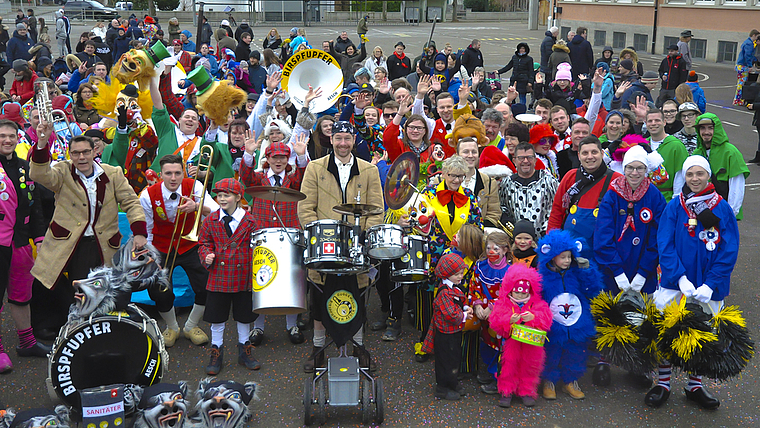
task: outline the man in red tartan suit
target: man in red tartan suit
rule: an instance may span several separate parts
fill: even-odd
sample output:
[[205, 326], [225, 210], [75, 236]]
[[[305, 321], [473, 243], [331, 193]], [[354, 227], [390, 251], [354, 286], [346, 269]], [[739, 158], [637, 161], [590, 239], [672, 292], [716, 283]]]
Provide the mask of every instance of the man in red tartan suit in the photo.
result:
[[199, 259], [210, 272], [210, 277], [206, 287], [207, 299], [204, 320], [211, 323], [211, 336], [210, 361], [205, 372], [210, 375], [218, 375], [223, 365], [223, 341], [225, 325], [231, 309], [237, 325], [238, 341], [238, 363], [251, 370], [257, 370], [262, 366], [253, 355], [253, 346], [249, 340], [250, 323], [256, 319], [252, 306], [252, 270], [253, 250], [251, 246], [251, 237], [255, 229], [254, 216], [240, 207], [240, 201], [244, 192], [243, 187], [240, 182], [232, 178], [224, 178], [216, 183], [213, 191], [217, 196], [220, 208], [205, 219], [200, 230], [198, 255]]
[[[184, 336], [198, 346], [208, 342], [208, 337], [198, 325], [202, 318], [205, 307], [208, 272], [197, 257], [198, 247], [196, 242], [181, 238], [192, 230], [198, 208], [198, 202], [204, 191], [201, 183], [193, 179], [184, 178], [184, 161], [181, 155], [167, 154], [160, 159], [161, 181], [145, 188], [139, 197], [146, 219], [148, 239], [161, 253], [162, 265], [167, 266], [176, 258], [174, 265], [182, 267], [187, 274], [191, 286], [195, 294], [194, 306], [183, 329]], [[163, 334], [166, 348], [173, 346], [180, 334], [178, 323], [173, 305], [175, 296], [172, 288], [165, 292], [149, 289], [149, 293], [167, 327]], [[207, 215], [219, 208], [206, 191], [202, 215]], [[178, 221], [180, 226], [185, 218], [184, 227], [173, 233]]]
[[[266, 160], [263, 171], [255, 172], [254, 155], [260, 144], [248, 130], [245, 145], [245, 152], [240, 167], [240, 176], [245, 186], [269, 186], [284, 187], [296, 190], [300, 190], [302, 179], [309, 159], [306, 154], [307, 142], [305, 134], [300, 135], [294, 145], [294, 150], [297, 156], [297, 168], [294, 172], [288, 162], [290, 154], [290, 148], [283, 142], [276, 142], [268, 146], [265, 152]], [[298, 218], [297, 209], [297, 202], [272, 202], [260, 199], [254, 199], [251, 211], [255, 220], [255, 229], [286, 227], [291, 228], [301, 228]], [[290, 340], [294, 344], [304, 343], [304, 336], [297, 326], [297, 314], [286, 315], [286, 327], [288, 331]], [[256, 319], [250, 338], [252, 344], [256, 346], [260, 345], [264, 339], [265, 316], [261, 315]], [[279, 221], [273, 209], [273, 204], [283, 223]]]

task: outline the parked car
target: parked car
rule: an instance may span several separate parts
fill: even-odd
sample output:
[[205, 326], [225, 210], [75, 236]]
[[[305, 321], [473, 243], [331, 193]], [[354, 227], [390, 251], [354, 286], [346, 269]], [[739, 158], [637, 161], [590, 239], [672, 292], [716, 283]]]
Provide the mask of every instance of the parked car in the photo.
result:
[[54, 0], [54, 4], [59, 5], [64, 5], [66, 4], [66, 0]]
[[129, 2], [121, 1], [116, 3], [115, 8], [115, 9], [120, 10], [132, 10], [133, 8], [133, 2]]
[[91, 0], [68, 0], [65, 5], [65, 9], [66, 15], [72, 18], [77, 17], [81, 18], [112, 19], [118, 15], [118, 11], [113, 8], [107, 7], [97, 1]]

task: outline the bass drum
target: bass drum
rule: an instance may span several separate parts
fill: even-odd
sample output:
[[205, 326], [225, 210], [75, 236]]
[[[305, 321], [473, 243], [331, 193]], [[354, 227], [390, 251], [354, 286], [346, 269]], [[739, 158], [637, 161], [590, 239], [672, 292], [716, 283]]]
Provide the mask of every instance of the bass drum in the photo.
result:
[[162, 335], [155, 320], [149, 317], [135, 305], [130, 304], [125, 311], [110, 313], [106, 315], [94, 316], [87, 320], [77, 323], [68, 323], [62, 327], [49, 355], [48, 374], [47, 383], [51, 397], [54, 401], [59, 399], [75, 409], [81, 409], [80, 391], [87, 388], [115, 384], [132, 384], [148, 386], [161, 381], [168, 358]]
[[408, 235], [406, 238], [408, 251], [399, 259], [393, 261], [392, 265], [391, 280], [395, 282], [413, 283], [425, 281], [429, 278], [430, 255], [429, 252], [428, 238], [424, 236], [414, 235]]
[[285, 315], [302, 313], [306, 311], [306, 270], [303, 266], [304, 242], [301, 230], [294, 228], [267, 228], [255, 232], [252, 237], [253, 251], [253, 290], [252, 297], [253, 311], [258, 314], [271, 315]]

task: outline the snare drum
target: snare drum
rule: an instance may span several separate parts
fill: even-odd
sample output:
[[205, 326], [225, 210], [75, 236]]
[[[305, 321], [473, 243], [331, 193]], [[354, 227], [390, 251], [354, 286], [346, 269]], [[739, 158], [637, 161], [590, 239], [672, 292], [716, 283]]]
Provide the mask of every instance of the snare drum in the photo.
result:
[[253, 311], [259, 314], [272, 315], [285, 315], [301, 313], [306, 311], [306, 271], [303, 266], [304, 246], [303, 235], [300, 229], [292, 228], [267, 228], [255, 232], [252, 237], [253, 253]]
[[404, 241], [404, 233], [403, 228], [397, 225], [389, 224], [380, 224], [367, 229], [366, 238], [367, 253], [372, 259], [383, 260], [390, 260], [397, 259], [403, 256], [407, 250]]
[[429, 275], [430, 257], [427, 237], [416, 235], [408, 235], [405, 239], [408, 250], [400, 259], [397, 259], [392, 262], [391, 280], [395, 282], [419, 282], [427, 280]]
[[348, 223], [332, 220], [318, 220], [307, 225], [304, 230], [306, 245], [304, 253], [304, 263], [307, 267], [321, 272], [337, 274], [348, 273], [354, 273], [367, 269], [364, 259], [364, 255], [359, 251], [353, 251], [354, 241], [359, 237], [354, 235], [353, 227]]
[[536, 346], [543, 346], [546, 339], [547, 333], [541, 330], [531, 328], [521, 324], [514, 324], [511, 331], [511, 338], [520, 342]]
[[115, 384], [132, 384], [148, 386], [161, 381], [164, 368], [168, 361], [168, 355], [165, 349], [162, 335], [155, 320], [149, 317], [135, 305], [130, 304], [125, 311], [96, 316], [79, 323], [69, 323], [62, 327], [49, 355], [47, 383], [52, 400], [61, 400], [66, 404], [75, 408], [81, 408], [80, 391], [87, 388]]

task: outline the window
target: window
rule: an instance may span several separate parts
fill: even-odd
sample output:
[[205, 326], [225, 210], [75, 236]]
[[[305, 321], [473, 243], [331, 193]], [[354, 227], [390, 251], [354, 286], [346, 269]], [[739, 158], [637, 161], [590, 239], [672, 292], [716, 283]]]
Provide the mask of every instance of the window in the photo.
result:
[[692, 58], [702, 58], [702, 59], [706, 58], [706, 54], [707, 40], [705, 39], [696, 39], [692, 38], [690, 45], [690, 49]]
[[736, 61], [737, 49], [737, 42], [718, 41], [718, 51], [717, 62], [728, 62], [733, 63]]
[[646, 52], [647, 50], [648, 39], [648, 35], [644, 34], [634, 34], [634, 38], [633, 45], [634, 49], [638, 52]]
[[615, 49], [624, 49], [626, 46], [626, 33], [622, 32], [613, 32], [613, 46], [611, 46]]
[[568, 45], [570, 41], [568, 40], [567, 39], [567, 35], [570, 30], [571, 32], [571, 27], [568, 27], [562, 26], [560, 30], [560, 38], [568, 42]]
[[662, 51], [664, 55], [667, 55], [668, 51], [668, 47], [673, 44], [677, 44], [679, 41], [679, 37], [664, 36], [664, 42], [663, 49]]
[[606, 31], [602, 30], [595, 30], [594, 33], [594, 46], [604, 46], [606, 43]]

